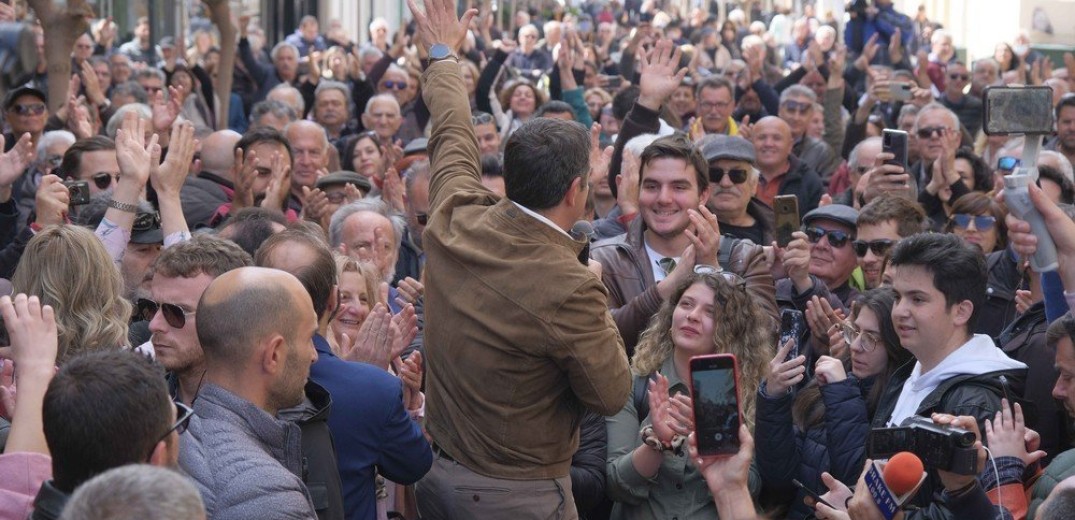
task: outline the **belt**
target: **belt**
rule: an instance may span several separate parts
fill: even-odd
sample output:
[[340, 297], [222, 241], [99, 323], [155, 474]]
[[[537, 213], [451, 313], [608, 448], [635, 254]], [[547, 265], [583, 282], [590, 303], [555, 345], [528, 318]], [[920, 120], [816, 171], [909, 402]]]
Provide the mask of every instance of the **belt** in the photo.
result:
[[436, 443], [432, 443], [431, 445], [433, 453], [441, 458], [451, 462], [458, 462], [446, 452], [438, 445]]

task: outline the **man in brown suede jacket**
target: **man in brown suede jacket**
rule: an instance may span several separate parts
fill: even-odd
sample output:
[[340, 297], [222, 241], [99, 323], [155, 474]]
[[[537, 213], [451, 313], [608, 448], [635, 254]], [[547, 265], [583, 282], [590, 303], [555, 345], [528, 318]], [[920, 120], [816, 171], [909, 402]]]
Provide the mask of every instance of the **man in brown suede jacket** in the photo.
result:
[[631, 379], [622, 342], [607, 308], [606, 292], [600, 278], [578, 260], [586, 241], [573, 240], [566, 232], [583, 214], [588, 187], [589, 133], [576, 123], [542, 118], [523, 124], [505, 146], [505, 199], [482, 186], [478, 147], [470, 119], [469, 103], [456, 56], [474, 10], [457, 21], [453, 0], [427, 0], [422, 11], [409, 1], [421, 41], [428, 45], [431, 63], [422, 79], [422, 93], [431, 113], [432, 132], [429, 142], [431, 168], [429, 220], [423, 238], [426, 255], [426, 427], [437, 457], [431, 470], [416, 486], [419, 513], [427, 519], [525, 517], [577, 519], [570, 486], [569, 467], [578, 442], [579, 424], [585, 407], [607, 416], [622, 409], [630, 393]]

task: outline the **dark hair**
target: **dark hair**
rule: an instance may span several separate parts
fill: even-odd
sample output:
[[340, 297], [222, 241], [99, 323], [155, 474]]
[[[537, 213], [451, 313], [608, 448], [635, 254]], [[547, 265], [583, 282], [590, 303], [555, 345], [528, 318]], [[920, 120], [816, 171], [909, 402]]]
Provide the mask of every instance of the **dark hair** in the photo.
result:
[[245, 158], [251, 147], [261, 143], [272, 143], [281, 145], [286, 149], [289, 161], [294, 161], [293, 153], [290, 145], [283, 133], [273, 128], [261, 126], [252, 128], [246, 132], [236, 144], [235, 149], [242, 150]]
[[137, 81], [131, 80], [126, 81], [112, 86], [109, 96], [110, 100], [117, 96], [124, 95], [132, 97], [136, 103], [148, 104], [148, 92]]
[[48, 386], [43, 403], [43, 429], [51, 456], [54, 483], [59, 490], [70, 494], [81, 484], [98, 474], [112, 468], [147, 461], [154, 448], [171, 425], [171, 403], [163, 371], [144, 355], [126, 350], [108, 350], [78, 354], [63, 364]]
[[971, 165], [975, 184], [973, 191], [985, 193], [989, 193], [993, 191], [994, 178], [992, 170], [981, 157], [968, 148], [959, 148], [955, 155], [955, 159], [964, 159]]
[[709, 187], [708, 164], [698, 147], [694, 146], [686, 135], [681, 133], [677, 133], [672, 135], [659, 138], [645, 148], [639, 159], [641, 172], [639, 178], [639, 183], [643, 182], [647, 167], [652, 161], [663, 158], [672, 158], [684, 160], [686, 165], [694, 169], [699, 193]]
[[504, 177], [503, 168], [499, 156], [495, 154], [486, 154], [481, 156], [481, 175], [484, 177]]
[[64, 179], [72, 179], [76, 178], [81, 167], [81, 158], [84, 153], [103, 151], [116, 150], [115, 142], [110, 138], [103, 136], [93, 136], [88, 138], [78, 140], [68, 148], [64, 154], [58, 170], [55, 174]]
[[987, 282], [987, 274], [984, 256], [979, 249], [967, 244], [960, 238], [951, 234], [938, 234], [934, 233], [913, 235], [898, 242], [892, 250], [891, 266], [918, 266], [932, 274], [934, 287], [943, 294], [948, 308], [965, 301], [970, 301], [973, 307], [971, 315], [966, 326], [968, 331], [974, 330], [985, 301]]
[[1066, 338], [1075, 343], [1075, 317], [1072, 313], [1068, 312], [1048, 325], [1046, 333], [1046, 345], [1050, 350], [1055, 350], [1060, 340]]
[[225, 237], [235, 243], [252, 257], [263, 242], [277, 231], [272, 227], [273, 222], [285, 228], [287, 224], [286, 218], [278, 211], [273, 211], [258, 207], [243, 208], [231, 215], [229, 219], [217, 228], [218, 235]]
[[[986, 215], [993, 216], [996, 220], [997, 240], [994, 250], [1004, 249], [1007, 245], [1007, 231], [1005, 221], [1005, 210], [990, 196], [980, 192], [971, 192], [959, 198], [951, 205], [951, 214], [962, 213], [972, 215]], [[945, 232], [952, 232], [954, 225], [954, 221], [950, 220], [945, 227]]]
[[892, 196], [882, 196], [875, 199], [861, 209], [857, 221], [857, 226], [870, 225], [879, 225], [891, 220], [895, 221], [897, 225], [897, 232], [901, 238], [925, 231], [927, 216], [921, 205], [905, 198]]
[[571, 114], [573, 120], [575, 119], [574, 110], [569, 104], [563, 101], [555, 100], [551, 100], [540, 106], [534, 113], [534, 117], [542, 117], [548, 114], [559, 114], [566, 113]]
[[193, 236], [190, 240], [184, 241], [163, 250], [153, 265], [153, 273], [172, 278], [192, 278], [204, 273], [215, 278], [226, 272], [241, 267], [253, 265], [253, 261], [250, 255], [234, 242], [210, 234], [200, 233]]
[[[337, 280], [336, 264], [331, 251], [326, 241], [302, 229], [289, 229], [269, 237], [257, 251], [254, 259], [257, 266], [274, 268], [286, 270], [300, 281], [311, 297], [318, 320], [322, 318], [326, 310]], [[272, 252], [279, 247], [291, 247], [295, 245], [303, 246], [309, 249], [312, 256], [305, 265], [292, 269], [285, 269], [272, 263]]]
[[640, 89], [636, 84], [621, 90], [613, 96], [612, 105], [612, 114], [614, 118], [620, 121], [624, 120], [635, 103], [640, 94]]
[[1060, 189], [1060, 203], [1071, 204], [1075, 201], [1075, 185], [1064, 175], [1057, 169], [1047, 165], [1038, 165], [1039, 178], [1038, 182], [1039, 188], [1041, 179], [1046, 179], [1051, 181], [1058, 185]]
[[581, 178], [584, 184], [587, 180], [589, 165], [589, 132], [579, 123], [548, 118], [532, 118], [520, 126], [509, 138], [504, 149], [504, 174], [507, 198], [532, 210], [548, 209], [559, 204], [576, 178]]
[[1075, 93], [1069, 93], [1062, 96], [1057, 104], [1055, 108], [1055, 119], [1059, 121], [1061, 112], [1063, 108], [1071, 107], [1075, 108]]
[[360, 141], [367, 139], [371, 140], [378, 150], [379, 155], [383, 143], [380, 137], [373, 131], [367, 131], [347, 138], [343, 148], [343, 152], [339, 158], [341, 166], [344, 170], [350, 170], [353, 168], [354, 154], [355, 149]]
[[729, 95], [734, 97], [735, 92], [735, 88], [731, 82], [722, 76], [716, 75], [705, 77], [695, 88], [695, 97], [700, 99], [702, 91], [705, 89], [728, 89]]

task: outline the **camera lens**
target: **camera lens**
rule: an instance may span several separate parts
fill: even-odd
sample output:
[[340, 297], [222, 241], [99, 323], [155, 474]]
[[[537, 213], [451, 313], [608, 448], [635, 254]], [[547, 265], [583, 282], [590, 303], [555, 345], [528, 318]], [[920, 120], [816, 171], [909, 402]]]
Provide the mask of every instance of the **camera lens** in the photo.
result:
[[953, 432], [952, 437], [956, 447], [961, 448], [970, 448], [974, 445], [975, 437], [972, 432], [958, 432], [960, 433]]

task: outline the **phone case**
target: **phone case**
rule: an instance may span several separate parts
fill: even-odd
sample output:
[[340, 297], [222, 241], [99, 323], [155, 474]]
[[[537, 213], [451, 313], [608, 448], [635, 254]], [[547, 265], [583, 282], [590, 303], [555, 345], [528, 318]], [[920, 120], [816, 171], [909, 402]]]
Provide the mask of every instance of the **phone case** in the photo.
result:
[[780, 195], [775, 197], [774, 204], [775, 223], [777, 244], [781, 247], [786, 247], [792, 239], [792, 233], [800, 229], [800, 219], [797, 198], [795, 195]]
[[[740, 445], [738, 434], [742, 421], [742, 410], [739, 389], [739, 380], [737, 360], [733, 354], [715, 354], [693, 357], [690, 362], [692, 402], [695, 426], [695, 433], [698, 444], [699, 455], [705, 457], [728, 457], [737, 453]], [[730, 368], [732, 375], [732, 388], [718, 393], [731, 393], [734, 397], [734, 403], [710, 401], [704, 398], [707, 388], [699, 383], [696, 373], [711, 371], [726, 370]], [[729, 404], [734, 404], [735, 420], [734, 424], [728, 423], [728, 408]], [[708, 432], [716, 431], [718, 447], [710, 442]]]
[[886, 160], [884, 164], [890, 164], [900, 166], [906, 170], [908, 169], [908, 133], [899, 130], [885, 129], [882, 135], [882, 151], [886, 153], [890, 153], [894, 155], [893, 159]]

